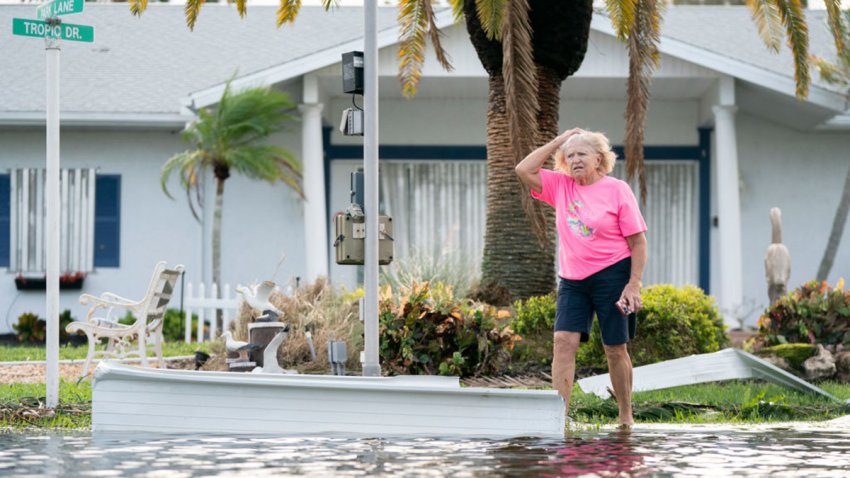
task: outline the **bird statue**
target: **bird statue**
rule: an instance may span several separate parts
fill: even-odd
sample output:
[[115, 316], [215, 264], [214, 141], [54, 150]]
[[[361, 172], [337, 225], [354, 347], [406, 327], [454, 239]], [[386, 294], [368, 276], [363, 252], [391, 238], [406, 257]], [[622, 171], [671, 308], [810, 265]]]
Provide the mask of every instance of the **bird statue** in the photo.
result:
[[237, 287], [237, 292], [242, 294], [244, 301], [251, 307], [261, 313], [265, 311], [270, 310], [274, 312], [278, 315], [282, 315], [282, 312], [269, 301], [269, 297], [272, 291], [275, 287], [275, 282], [267, 280], [259, 284], [248, 287], [242, 286]]
[[263, 367], [258, 367], [251, 371], [254, 373], [287, 373], [288, 371], [281, 368], [279, 365], [277, 356], [278, 350], [283, 341], [288, 336], [289, 326], [285, 325], [272, 339], [266, 347], [263, 353]]
[[770, 304], [772, 304], [787, 293], [787, 283], [790, 276], [791, 260], [790, 254], [786, 246], [782, 244], [781, 225], [781, 213], [780, 209], [775, 207], [770, 210], [770, 218], [772, 225], [772, 242], [768, 247], [764, 262]]
[[261, 348], [261, 345], [249, 343], [248, 342], [235, 340], [232, 336], [230, 331], [226, 331], [222, 335], [225, 339], [225, 347], [228, 352], [238, 352], [240, 361], [248, 362], [249, 358], [248, 356], [249, 352], [257, 350]]

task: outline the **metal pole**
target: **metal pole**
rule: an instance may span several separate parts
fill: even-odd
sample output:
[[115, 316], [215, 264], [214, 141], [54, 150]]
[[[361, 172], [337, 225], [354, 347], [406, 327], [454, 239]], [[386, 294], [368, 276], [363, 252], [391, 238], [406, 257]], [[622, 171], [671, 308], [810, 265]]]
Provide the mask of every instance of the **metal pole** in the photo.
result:
[[366, 226], [364, 276], [364, 347], [363, 376], [380, 376], [381, 372], [378, 357], [379, 336], [378, 331], [378, 192], [378, 62], [377, 35], [377, 0], [366, 0], [364, 4], [365, 19], [364, 50], [364, 178], [365, 193], [364, 203]]
[[[46, 319], [47, 324], [46, 343], [46, 404], [48, 408], [55, 408], [59, 401], [59, 368], [58, 364], [59, 318], [59, 278], [60, 244], [59, 228], [60, 220], [60, 190], [59, 179], [60, 157], [60, 122], [59, 118], [60, 80], [60, 42], [57, 31], [56, 38], [49, 34], [45, 37], [46, 61], [46, 178], [45, 199], [47, 232], [46, 243]], [[57, 20], [54, 28], [61, 28]]]

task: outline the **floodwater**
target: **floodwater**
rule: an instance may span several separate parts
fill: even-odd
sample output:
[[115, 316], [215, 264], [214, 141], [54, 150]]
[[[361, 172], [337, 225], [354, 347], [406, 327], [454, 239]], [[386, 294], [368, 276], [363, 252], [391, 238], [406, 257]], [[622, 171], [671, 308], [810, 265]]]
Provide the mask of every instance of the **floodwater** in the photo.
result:
[[629, 434], [610, 429], [573, 432], [563, 439], [518, 438], [509, 440], [413, 438], [354, 439], [337, 437], [201, 436], [136, 434], [126, 435], [91, 433], [37, 434], [8, 431], [0, 433], [0, 476], [136, 476], [159, 477], [225, 476], [471, 476], [478, 477], [507, 476], [592, 476], [615, 477], [644, 476], [850, 476], [850, 427], [832, 427], [822, 424], [786, 424], [759, 427], [640, 425]]

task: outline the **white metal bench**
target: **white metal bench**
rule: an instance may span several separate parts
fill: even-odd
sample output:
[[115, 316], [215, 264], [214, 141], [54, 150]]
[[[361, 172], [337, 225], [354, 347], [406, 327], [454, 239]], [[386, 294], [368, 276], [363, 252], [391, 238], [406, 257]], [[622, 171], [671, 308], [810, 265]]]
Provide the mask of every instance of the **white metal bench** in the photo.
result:
[[[112, 358], [119, 359], [137, 355], [141, 360], [143, 366], [148, 367], [147, 354], [149, 347], [155, 354], [161, 368], [165, 365], [162, 356], [162, 330], [165, 311], [170, 300], [178, 278], [185, 268], [180, 264], [170, 270], [164, 261], [157, 263], [146, 294], [140, 301], [133, 301], [108, 292], [102, 294], [98, 297], [88, 294], [82, 294], [79, 299], [82, 305], [92, 304], [85, 321], [74, 321], [65, 328], [68, 333], [84, 332], [88, 339], [88, 352], [82, 372], [83, 378], [87, 375], [90, 364], [94, 358]], [[122, 324], [118, 322], [120, 317], [113, 314], [117, 309], [132, 312], [136, 319], [132, 324]], [[97, 351], [96, 347], [103, 338], [107, 339], [106, 350]]]

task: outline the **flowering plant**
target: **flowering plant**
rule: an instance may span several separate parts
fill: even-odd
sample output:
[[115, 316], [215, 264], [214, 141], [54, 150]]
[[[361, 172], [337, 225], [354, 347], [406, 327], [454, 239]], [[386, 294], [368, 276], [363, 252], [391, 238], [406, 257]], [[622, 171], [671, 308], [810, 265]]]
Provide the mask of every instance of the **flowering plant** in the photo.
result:
[[810, 281], [781, 298], [771, 305], [759, 319], [758, 324], [762, 344], [768, 346], [787, 343], [820, 343], [828, 346], [842, 344], [846, 347], [850, 344], [850, 290], [844, 291], [844, 280], [840, 279], [834, 289], [826, 282]]

